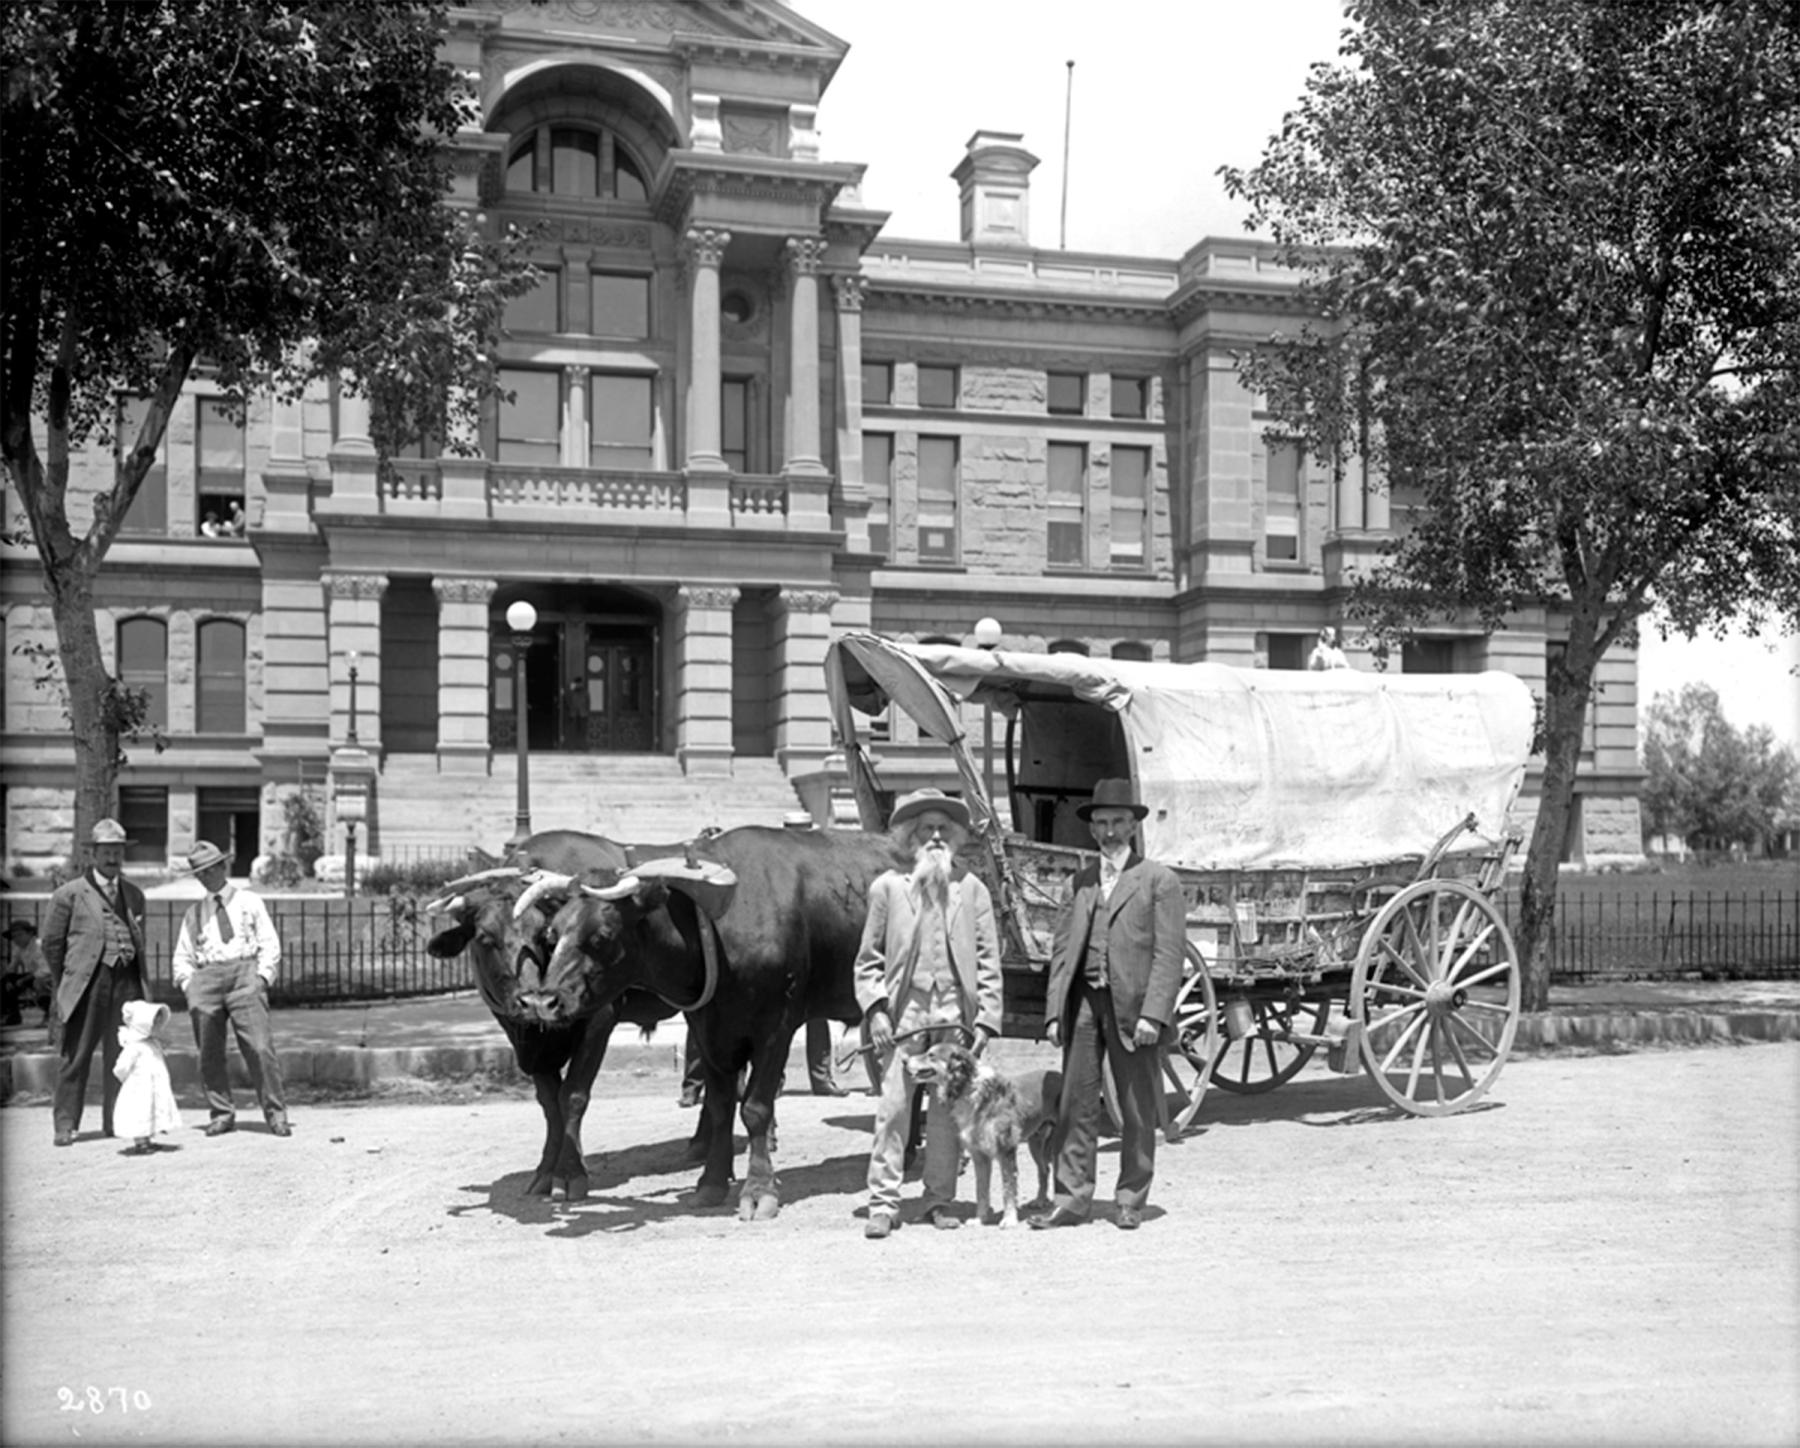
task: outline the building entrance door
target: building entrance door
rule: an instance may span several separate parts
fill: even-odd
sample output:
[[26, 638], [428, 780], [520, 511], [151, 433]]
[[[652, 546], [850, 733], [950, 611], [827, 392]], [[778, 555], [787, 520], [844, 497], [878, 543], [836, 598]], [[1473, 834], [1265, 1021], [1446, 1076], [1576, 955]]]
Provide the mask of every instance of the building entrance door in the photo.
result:
[[565, 633], [564, 749], [594, 752], [647, 752], [655, 747], [655, 714], [652, 682], [653, 638], [647, 629], [588, 621], [571, 621]]

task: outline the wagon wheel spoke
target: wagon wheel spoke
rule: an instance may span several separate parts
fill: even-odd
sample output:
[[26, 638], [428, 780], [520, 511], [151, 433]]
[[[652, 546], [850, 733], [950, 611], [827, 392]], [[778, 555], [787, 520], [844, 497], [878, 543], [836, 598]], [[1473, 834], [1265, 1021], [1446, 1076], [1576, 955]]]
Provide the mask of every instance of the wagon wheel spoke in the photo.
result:
[[1511, 969], [1507, 962], [1502, 961], [1490, 965], [1477, 973], [1461, 979], [1458, 983], [1467, 988], [1473, 988], [1481, 985], [1493, 978], [1509, 974]]
[[[1415, 1014], [1414, 1018], [1395, 1038], [1381, 1062], [1381, 1070], [1385, 1072], [1393, 1069], [1393, 1063], [1427, 1018], [1421, 1010]], [[1392, 1025], [1399, 1017], [1394, 1016], [1379, 1024], [1383, 1027]], [[1380, 1027], [1370, 1027], [1372, 1031]], [[1416, 1059], [1414, 1068], [1416, 1073]]]
[[1476, 1026], [1460, 1015], [1454, 1015], [1448, 1018], [1451, 1028], [1449, 1038], [1460, 1059], [1464, 1059], [1460, 1047], [1456, 1045], [1454, 1032], [1460, 1031], [1473, 1042], [1478, 1044], [1490, 1057], [1495, 1049], [1495, 1042], [1482, 1033]]
[[1429, 1031], [1419, 1032], [1412, 1054], [1407, 1077], [1406, 1094], [1409, 1098], [1416, 1098], [1418, 1089], [1418, 1080]]
[[1450, 1050], [1463, 1076], [1466, 1090], [1472, 1090], [1475, 1085], [1475, 1078], [1461, 1047], [1456, 1040], [1453, 1027], [1457, 1024], [1456, 1018], [1452, 1016], [1446, 1019], [1445, 1027], [1442, 1033], [1444, 1043]]
[[[1429, 981], [1415, 970], [1410, 960], [1398, 950], [1390, 939], [1384, 938], [1381, 942], [1381, 950], [1387, 958], [1386, 963], [1396, 966], [1423, 988], [1429, 986]], [[1412, 933], [1416, 943], [1416, 932]]]

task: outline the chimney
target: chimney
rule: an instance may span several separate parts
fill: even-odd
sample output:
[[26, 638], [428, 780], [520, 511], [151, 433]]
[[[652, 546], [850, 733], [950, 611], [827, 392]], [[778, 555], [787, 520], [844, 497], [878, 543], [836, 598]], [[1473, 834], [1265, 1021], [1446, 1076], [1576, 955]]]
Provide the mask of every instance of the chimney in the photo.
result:
[[1029, 246], [1029, 176], [1039, 160], [1021, 145], [1022, 134], [978, 129], [967, 142], [967, 154], [951, 174], [960, 186], [960, 231], [964, 244]]

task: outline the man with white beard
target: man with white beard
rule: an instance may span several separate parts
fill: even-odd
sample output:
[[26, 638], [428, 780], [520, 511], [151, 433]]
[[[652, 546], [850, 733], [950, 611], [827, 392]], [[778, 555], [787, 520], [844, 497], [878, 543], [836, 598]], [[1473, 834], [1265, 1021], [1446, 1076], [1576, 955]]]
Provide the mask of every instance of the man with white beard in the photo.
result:
[[[970, 815], [963, 801], [927, 787], [901, 797], [891, 814], [890, 829], [915, 861], [912, 871], [890, 870], [875, 880], [855, 972], [857, 995], [881, 1069], [882, 1088], [876, 1110], [868, 1174], [867, 1238], [886, 1238], [899, 1224], [899, 1202], [913, 1088], [910, 1063], [934, 1043], [966, 1031], [977, 1054], [1002, 1026], [1002, 983], [997, 932], [991, 897], [983, 881], [955, 864], [955, 855], [969, 837]], [[944, 1112], [930, 1111], [926, 1136], [921, 1219], [942, 1230], [961, 1226], [949, 1208], [955, 1196], [960, 1153], [954, 1122]]]

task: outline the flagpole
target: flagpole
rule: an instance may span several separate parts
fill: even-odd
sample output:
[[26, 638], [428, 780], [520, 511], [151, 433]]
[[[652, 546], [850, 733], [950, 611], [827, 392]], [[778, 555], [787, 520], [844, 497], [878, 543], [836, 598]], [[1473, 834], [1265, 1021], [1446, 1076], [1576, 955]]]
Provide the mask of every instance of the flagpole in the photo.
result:
[[1067, 73], [1065, 107], [1065, 130], [1062, 178], [1061, 213], [1059, 235], [1059, 249], [1066, 249], [1066, 233], [1070, 140], [1070, 121], [1072, 109], [1072, 83], [1075, 60], [1066, 61]]

